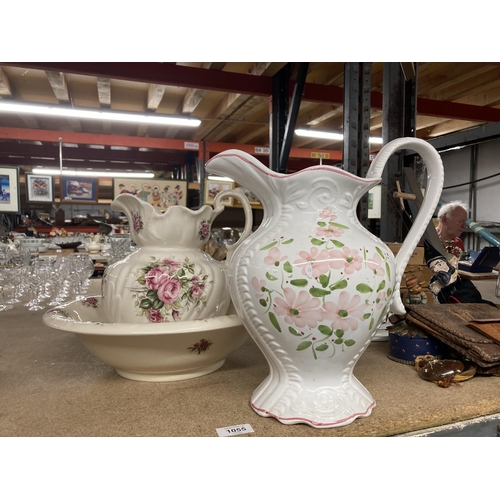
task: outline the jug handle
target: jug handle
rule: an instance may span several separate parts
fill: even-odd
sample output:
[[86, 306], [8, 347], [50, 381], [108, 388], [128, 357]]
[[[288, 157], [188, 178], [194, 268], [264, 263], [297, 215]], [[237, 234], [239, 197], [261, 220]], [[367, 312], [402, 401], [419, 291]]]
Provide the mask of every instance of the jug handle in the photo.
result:
[[241, 204], [243, 208], [245, 217], [245, 224], [243, 232], [237, 242], [231, 245], [227, 245], [227, 254], [226, 261], [229, 261], [233, 253], [252, 232], [253, 220], [252, 209], [248, 200], [248, 199], [241, 188], [234, 188], [236, 189], [226, 190], [221, 192], [214, 198], [214, 211], [218, 214], [224, 210], [224, 206], [221, 201], [225, 198], [230, 197], [237, 199]]
[[444, 179], [444, 169], [440, 155], [435, 148], [422, 139], [409, 137], [395, 139], [384, 146], [373, 161], [367, 173], [367, 178], [380, 178], [383, 170], [389, 158], [394, 152], [404, 149], [411, 149], [420, 155], [426, 165], [427, 173], [427, 185], [425, 197], [413, 224], [408, 233], [395, 259], [396, 271], [395, 287], [391, 307], [392, 313], [403, 315], [407, 313], [400, 296], [400, 283], [411, 254], [417, 245], [435, 211], [441, 195]]

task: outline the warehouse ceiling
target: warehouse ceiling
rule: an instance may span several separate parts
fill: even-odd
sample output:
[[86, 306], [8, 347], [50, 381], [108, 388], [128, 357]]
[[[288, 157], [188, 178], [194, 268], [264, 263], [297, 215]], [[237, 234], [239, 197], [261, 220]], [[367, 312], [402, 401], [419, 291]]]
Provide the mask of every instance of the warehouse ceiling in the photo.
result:
[[[186, 151], [175, 145], [189, 142], [218, 143], [222, 149], [244, 145], [264, 148], [269, 146], [271, 97], [273, 78], [287, 63], [220, 62], [208, 63], [0, 63], [0, 102], [43, 104], [58, 107], [194, 117], [201, 119], [201, 126], [193, 128], [99, 121], [90, 119], [60, 118], [20, 113], [0, 112], [0, 165], [19, 165], [26, 171], [37, 165], [57, 166], [63, 158], [65, 168], [81, 164], [129, 169], [169, 170], [170, 166], [184, 163]], [[468, 62], [413, 63], [416, 70], [417, 106], [416, 136], [426, 140], [486, 124], [500, 122], [500, 63]], [[316, 62], [309, 65], [296, 126], [342, 133], [344, 62]], [[382, 92], [384, 63], [371, 63], [371, 136], [382, 137]], [[342, 142], [294, 136], [292, 148], [332, 151], [332, 157], [341, 157]], [[293, 90], [296, 64], [291, 63], [290, 95]], [[401, 67], [409, 67], [412, 63], [402, 63]]]

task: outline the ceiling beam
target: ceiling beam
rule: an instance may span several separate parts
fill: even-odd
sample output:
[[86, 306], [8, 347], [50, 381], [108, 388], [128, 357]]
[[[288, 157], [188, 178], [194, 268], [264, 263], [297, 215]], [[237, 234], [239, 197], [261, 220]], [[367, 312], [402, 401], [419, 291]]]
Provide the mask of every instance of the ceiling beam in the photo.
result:
[[71, 100], [70, 97], [67, 81], [65, 74], [61, 72], [51, 71], [45, 71], [48, 80], [50, 84], [55, 96], [59, 103], [65, 104], [69, 104]]
[[[178, 66], [173, 63], [142, 63], [134, 64], [126, 63], [26, 63], [8, 62], [0, 65], [22, 67], [87, 75], [143, 82], [236, 93], [266, 96], [272, 95], [272, 77], [247, 74], [240, 74], [212, 69], [207, 69], [184, 66]], [[493, 123], [500, 121], [500, 109], [450, 102], [419, 98], [417, 102], [417, 114], [448, 118]], [[307, 101], [320, 103], [343, 104], [343, 88], [334, 86], [318, 84], [306, 83], [301, 101]], [[374, 109], [382, 109], [382, 92], [371, 92], [371, 104]], [[295, 83], [291, 81], [291, 89]], [[142, 70], [138, 70], [138, 64]]]
[[8, 75], [5, 72], [1, 66], [0, 67], [0, 96], [12, 96], [11, 85]]
[[111, 87], [109, 78], [97, 77], [97, 83], [98, 97], [101, 108], [109, 109], [111, 106]]
[[[158, 149], [184, 150], [192, 150], [192, 146], [196, 141], [187, 141], [172, 139], [153, 138], [82, 133], [66, 132], [32, 129], [0, 127], [0, 139], [20, 140], [31, 141], [45, 141], [54, 143], [58, 143], [60, 137], [65, 143], [117, 146]], [[229, 149], [233, 149], [236, 145], [232, 143], [217, 143], [213, 142], [209, 144], [211, 149], [206, 148], [206, 151], [219, 152]], [[292, 148], [290, 153], [290, 157], [299, 158], [312, 158], [312, 152], [306, 149]], [[250, 145], [238, 145], [239, 148], [252, 154], [256, 154], [256, 148], [262, 148], [262, 146]], [[342, 152], [336, 151], [315, 149], [314, 152], [320, 152], [331, 154], [330, 158], [335, 159]], [[203, 145], [198, 142], [199, 151], [203, 150]], [[186, 148], [186, 143], [191, 146]], [[338, 159], [342, 159], [340, 155]]]
[[[75, 63], [71, 62], [65, 63], [48, 62], [44, 63], [10, 63], [0, 63], [5, 66], [12, 66], [63, 72], [118, 79], [193, 88], [199, 88], [207, 90], [233, 92], [268, 96], [272, 94], [271, 77], [258, 76], [221, 71], [216, 69], [206, 69], [175, 65], [175, 63], [135, 63], [137, 64], [115, 62], [109, 63]], [[137, 69], [140, 64], [140, 71]]]
[[[137, 148], [117, 149], [108, 147], [104, 148], [83, 147], [65, 147], [63, 142], [62, 153], [63, 159], [73, 160], [100, 161], [108, 161], [157, 163], [161, 164], [171, 161], [183, 161], [184, 155], [184, 151], [158, 149], [143, 151]], [[40, 145], [15, 142], [0, 142], [0, 152], [3, 156], [24, 157], [32, 157], [35, 159], [44, 158], [59, 159], [60, 149], [58, 144], [53, 143]]]
[[[102, 134], [98, 134], [71, 132], [64, 132], [53, 130], [29, 129], [5, 127], [0, 127], [0, 139], [22, 140], [29, 141], [44, 141], [58, 143], [60, 137], [65, 143], [118, 146], [159, 149], [171, 149], [176, 150], [193, 149], [191, 148], [185, 148], [186, 141], [175, 139], [151, 138], [143, 137], [125, 136]], [[192, 144], [197, 141], [188, 141]]]

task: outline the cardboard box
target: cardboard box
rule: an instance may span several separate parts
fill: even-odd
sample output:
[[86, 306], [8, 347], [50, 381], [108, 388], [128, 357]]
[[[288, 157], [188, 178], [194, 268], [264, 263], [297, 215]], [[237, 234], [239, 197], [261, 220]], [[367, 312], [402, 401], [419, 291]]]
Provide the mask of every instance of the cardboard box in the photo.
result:
[[414, 275], [417, 277], [422, 287], [426, 287], [428, 285], [429, 281], [433, 275], [433, 272], [425, 265], [408, 265], [405, 269], [402, 277], [401, 284], [401, 290], [406, 286], [406, 280], [409, 276]]
[[[408, 265], [418, 265], [425, 264], [424, 255], [424, 247], [417, 246], [414, 250], [408, 262]], [[396, 256], [402, 245], [401, 243], [386, 243], [390, 250], [395, 254]]]

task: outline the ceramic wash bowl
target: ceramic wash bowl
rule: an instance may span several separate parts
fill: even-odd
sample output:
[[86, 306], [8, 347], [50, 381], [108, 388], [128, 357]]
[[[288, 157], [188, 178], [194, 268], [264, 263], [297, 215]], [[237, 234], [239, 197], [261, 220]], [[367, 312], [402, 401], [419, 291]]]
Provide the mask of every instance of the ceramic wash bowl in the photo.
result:
[[228, 315], [198, 320], [144, 324], [116, 323], [107, 322], [106, 314], [102, 304], [101, 296], [89, 296], [82, 300], [76, 300], [49, 310], [43, 315], [43, 323], [52, 328], [73, 333], [77, 338], [92, 354], [105, 363], [113, 367], [119, 375], [128, 379], [151, 382], [176, 381], [199, 377], [213, 372], [222, 367], [227, 357], [244, 343], [248, 334], [231, 305]]

